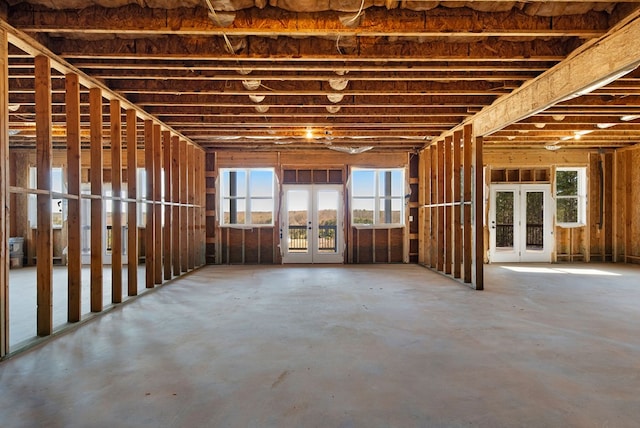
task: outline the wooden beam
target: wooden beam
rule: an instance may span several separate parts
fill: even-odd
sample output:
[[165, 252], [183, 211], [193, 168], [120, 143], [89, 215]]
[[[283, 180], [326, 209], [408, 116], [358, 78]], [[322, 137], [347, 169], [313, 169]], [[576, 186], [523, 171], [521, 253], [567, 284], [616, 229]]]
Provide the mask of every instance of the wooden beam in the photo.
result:
[[145, 202], [146, 211], [145, 234], [145, 258], [146, 288], [154, 288], [155, 284], [155, 266], [155, 220], [153, 200], [155, 186], [154, 181], [155, 176], [154, 171], [154, 126], [152, 120], [144, 120], [144, 127], [145, 149], [145, 173], [146, 183]]
[[438, 217], [437, 225], [436, 229], [437, 241], [436, 249], [437, 253], [437, 270], [444, 273], [445, 253], [445, 229], [446, 225], [445, 216], [445, 209], [444, 205], [445, 201], [445, 141], [442, 140], [437, 143], [437, 203], [440, 205], [437, 207]]
[[444, 143], [444, 168], [445, 172], [444, 181], [444, 201], [446, 205], [444, 209], [445, 213], [445, 244], [444, 273], [448, 274], [452, 274], [453, 254], [453, 250], [452, 246], [453, 242], [453, 225], [452, 218], [453, 210], [451, 204], [452, 201], [453, 181], [454, 180], [452, 166], [452, 136], [446, 136]]
[[483, 138], [480, 136], [475, 136], [472, 148], [472, 162], [475, 186], [473, 194], [473, 207], [474, 213], [473, 236], [473, 254], [472, 256], [474, 267], [472, 271], [472, 284], [476, 290], [484, 290], [484, 272], [483, 268], [484, 264], [484, 191], [483, 154]]
[[181, 163], [180, 172], [180, 197], [181, 201], [180, 226], [180, 242], [181, 264], [181, 272], [188, 272], [188, 247], [189, 243], [188, 236], [188, 210], [186, 204], [188, 203], [187, 190], [187, 172], [188, 168], [187, 151], [187, 142], [184, 140], [180, 140], [180, 159]]
[[169, 131], [163, 131], [162, 136], [163, 144], [162, 149], [164, 172], [164, 227], [163, 231], [164, 255], [164, 279], [169, 281], [172, 277], [172, 215], [172, 207], [171, 203], [172, 199], [172, 152], [171, 135]]
[[162, 139], [161, 126], [157, 124], [153, 124], [153, 154], [154, 162], [153, 167], [154, 181], [153, 201], [154, 219], [154, 252], [155, 256], [154, 261], [154, 280], [157, 285], [162, 284], [163, 279], [162, 264], [163, 266], [162, 223], [162, 183], [161, 179], [162, 159]]
[[562, 101], [593, 90], [636, 68], [640, 63], [640, 50], [629, 49], [629, 46], [634, 46], [640, 38], [640, 12], [636, 11], [630, 19], [617, 26], [595, 43], [590, 43], [536, 78], [527, 82], [510, 94], [502, 97], [475, 115], [471, 120], [474, 124], [474, 132], [477, 137], [489, 135], [507, 126], [544, 110]]
[[37, 195], [37, 224], [36, 243], [37, 265], [37, 335], [42, 336], [51, 334], [53, 330], [53, 272], [52, 263], [53, 251], [51, 202], [52, 204], [51, 185], [52, 159], [51, 114], [51, 94], [50, 89], [51, 75], [50, 60], [44, 56], [38, 56], [34, 59], [35, 65], [36, 130], [36, 137], [37, 149], [36, 153], [37, 177], [37, 188], [46, 192]]
[[[300, 63], [300, 70], [304, 71], [307, 64], [322, 63], [326, 66], [330, 63], [341, 68], [357, 65], [384, 62], [409, 62], [417, 65], [436, 62], [472, 62], [491, 63], [560, 61], [583, 41], [577, 38], [568, 40], [560, 38], [531, 40], [526, 43], [498, 38], [488, 38], [481, 43], [471, 40], [453, 43], [446, 39], [434, 40], [429, 43], [407, 40], [397, 43], [376, 43], [377, 39], [359, 38], [355, 47], [358, 55], [347, 55], [337, 52], [335, 38], [309, 40], [290, 38], [284, 43], [282, 39], [261, 38], [257, 40], [251, 36], [240, 56], [229, 52], [223, 37], [194, 37], [186, 44], [184, 38], [172, 33], [161, 38], [152, 37], [135, 39], [135, 44], [118, 39], [101, 38], [96, 40], [59, 38], [50, 41], [51, 48], [57, 52], [65, 52], [65, 58], [74, 61], [78, 59], [89, 59], [94, 62], [98, 59], [123, 61], [134, 60], [205, 60], [214, 62], [233, 61], [237, 67], [250, 68], [254, 63], [277, 62]], [[407, 58], [406, 52], [411, 52], [411, 59]]]
[[8, 66], [8, 42], [6, 30], [0, 29], [0, 359], [9, 353], [9, 277], [10, 253], [8, 245], [10, 232], [9, 227], [9, 136], [9, 113], [8, 109], [9, 101]]
[[472, 283], [472, 244], [473, 240], [472, 223], [472, 140], [472, 126], [468, 124], [463, 127], [463, 199], [464, 203], [463, 218], [463, 281], [466, 283]]
[[424, 205], [426, 205], [425, 198], [426, 176], [427, 178], [425, 162], [425, 150], [419, 151], [418, 166], [418, 218], [416, 219], [418, 223], [418, 263], [425, 265], [425, 230], [426, 218]]
[[102, 125], [102, 89], [93, 87], [90, 91], [90, 135], [91, 157], [90, 177], [91, 187], [91, 217], [90, 221], [91, 227], [91, 264], [90, 268], [91, 276], [91, 312], [100, 312], [103, 308], [103, 264], [104, 244], [103, 235], [104, 231], [103, 214], [103, 148]]
[[112, 203], [112, 234], [111, 251], [112, 273], [112, 303], [122, 303], [122, 270], [123, 266], [122, 253], [123, 244], [122, 229], [122, 203], [120, 199], [122, 195], [122, 126], [121, 121], [122, 113], [119, 100], [115, 99], [110, 101], [110, 126], [111, 148], [111, 174], [112, 194], [113, 198]]
[[182, 171], [182, 165], [180, 155], [180, 141], [179, 137], [174, 135], [171, 139], [172, 187], [171, 199], [173, 203], [172, 208], [172, 242], [173, 250], [172, 255], [173, 273], [178, 277], [181, 273], [180, 259], [181, 255], [180, 238], [181, 238], [180, 231], [181, 220], [180, 219], [180, 209], [181, 186], [180, 182]]
[[[13, 7], [12, 23], [28, 33], [96, 34], [121, 34], [133, 36], [167, 35], [192, 36], [220, 36], [225, 35], [237, 37], [255, 36], [263, 38], [292, 37], [341, 38], [434, 38], [459, 40], [464, 38], [491, 37], [535, 38], [570, 37], [590, 38], [600, 36], [607, 28], [607, 13], [595, 12], [574, 16], [568, 16], [558, 24], [548, 21], [547, 17], [527, 14], [516, 8], [509, 11], [489, 12], [468, 9], [462, 10], [452, 9], [442, 14], [443, 6], [423, 10], [413, 10], [405, 4], [401, 7], [385, 8], [367, 8], [360, 18], [358, 27], [339, 25], [341, 12], [330, 10], [311, 10], [301, 15], [296, 7], [291, 10], [281, 7], [267, 7], [239, 9], [232, 12], [217, 12], [231, 18], [228, 25], [221, 26], [212, 20], [206, 7], [190, 8], [186, 17], [184, 8], [167, 9], [160, 15], [153, 9], [130, 5], [109, 9], [106, 14], [104, 9], [94, 6], [77, 11], [71, 23], [62, 10], [34, 11], [30, 8]], [[136, 20], [130, 20], [129, 16], [136, 16]]]
[[137, 295], [139, 250], [138, 247], [138, 225], [137, 216], [138, 206], [137, 202], [138, 198], [137, 166], [138, 164], [137, 141], [137, 115], [135, 109], [127, 109], [126, 116], [127, 167], [127, 195], [130, 200], [128, 203], [127, 222], [128, 226], [127, 239], [127, 272], [128, 276], [127, 281], [127, 290], [129, 296], [133, 296]]
[[461, 204], [461, 150], [462, 130], [454, 132], [452, 141], [453, 157], [453, 219], [453, 274], [454, 278], [461, 278], [462, 249], [462, 235], [461, 214], [463, 207]]
[[188, 144], [187, 149], [187, 166], [188, 170], [187, 181], [188, 190], [187, 191], [188, 199], [187, 201], [189, 205], [188, 208], [188, 240], [189, 244], [188, 249], [188, 269], [191, 270], [195, 267], [195, 209], [194, 205], [195, 199], [195, 176], [194, 171], [195, 169], [194, 144]]
[[67, 179], [67, 192], [78, 199], [67, 199], [67, 225], [68, 305], [67, 318], [68, 322], [77, 322], [81, 320], [82, 264], [82, 240], [81, 201], [80, 197], [81, 191], [81, 174], [80, 97], [80, 89], [78, 76], [72, 72], [65, 76], [66, 94], [66, 105], [67, 157], [66, 161]]
[[430, 196], [429, 204], [432, 205], [430, 209], [431, 225], [429, 235], [430, 233], [430, 262], [429, 266], [434, 269], [437, 269], [437, 255], [438, 249], [437, 245], [438, 215], [438, 208], [434, 205], [438, 203], [438, 178], [437, 145], [430, 146], [431, 177]]
[[205, 216], [205, 202], [204, 198], [205, 194], [205, 190], [204, 157], [204, 153], [202, 149], [194, 146], [195, 165], [194, 166], [195, 190], [196, 218], [195, 220], [196, 224], [195, 232], [196, 242], [196, 247], [195, 266], [198, 267], [204, 265], [205, 261], [205, 250], [204, 250], [206, 231], [204, 226]]

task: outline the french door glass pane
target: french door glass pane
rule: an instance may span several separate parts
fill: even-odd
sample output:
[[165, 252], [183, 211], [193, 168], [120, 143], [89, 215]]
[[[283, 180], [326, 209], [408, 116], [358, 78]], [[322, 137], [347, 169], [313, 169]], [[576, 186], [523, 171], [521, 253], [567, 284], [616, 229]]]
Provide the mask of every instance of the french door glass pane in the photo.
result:
[[506, 249], [514, 247], [514, 191], [497, 191], [496, 196], [495, 224], [496, 230], [496, 248]]
[[316, 208], [317, 212], [317, 251], [324, 253], [333, 253], [337, 252], [337, 229], [339, 194], [337, 190], [322, 190], [317, 192], [317, 204]]
[[526, 193], [526, 248], [529, 250], [542, 250], [544, 246], [543, 238], [544, 236], [544, 192], [540, 191], [531, 191]]
[[287, 194], [288, 215], [288, 246], [289, 252], [302, 253], [307, 253], [309, 249], [308, 236], [309, 212], [309, 190], [289, 190]]

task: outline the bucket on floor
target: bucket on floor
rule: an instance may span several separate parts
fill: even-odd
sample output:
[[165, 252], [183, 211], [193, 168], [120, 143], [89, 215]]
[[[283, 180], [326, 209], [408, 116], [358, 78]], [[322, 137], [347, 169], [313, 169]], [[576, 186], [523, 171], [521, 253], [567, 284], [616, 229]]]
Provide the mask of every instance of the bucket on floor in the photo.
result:
[[9, 240], [10, 266], [11, 268], [23, 266], [24, 250], [24, 237], [10, 237]]

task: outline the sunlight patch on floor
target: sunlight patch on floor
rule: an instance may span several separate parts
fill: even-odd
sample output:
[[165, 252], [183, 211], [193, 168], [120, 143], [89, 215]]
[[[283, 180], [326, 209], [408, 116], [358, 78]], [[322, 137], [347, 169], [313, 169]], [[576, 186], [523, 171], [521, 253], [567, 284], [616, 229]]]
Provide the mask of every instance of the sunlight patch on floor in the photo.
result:
[[564, 274], [587, 275], [616, 276], [621, 276], [621, 274], [605, 271], [600, 269], [586, 268], [558, 268], [542, 267], [520, 266], [501, 266], [505, 269], [522, 273], [557, 273]]

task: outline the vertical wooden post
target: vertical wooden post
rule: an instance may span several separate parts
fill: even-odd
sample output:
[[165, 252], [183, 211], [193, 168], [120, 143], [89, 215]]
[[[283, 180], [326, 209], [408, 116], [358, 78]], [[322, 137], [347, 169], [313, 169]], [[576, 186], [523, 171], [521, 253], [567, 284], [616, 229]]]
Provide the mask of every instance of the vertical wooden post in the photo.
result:
[[6, 30], [0, 30], [0, 358], [6, 355], [9, 351], [9, 266], [10, 252], [8, 247], [9, 235], [9, 134], [9, 115], [8, 106], [9, 102], [8, 79], [8, 42]]
[[181, 168], [182, 168], [180, 160], [180, 142], [178, 136], [173, 136], [171, 140], [172, 184], [172, 191], [171, 195], [173, 204], [172, 209], [172, 245], [173, 249], [172, 256], [173, 271], [174, 275], [178, 276], [181, 274], [180, 259], [180, 205], [180, 180]]
[[138, 250], [137, 199], [137, 163], [138, 159], [137, 152], [137, 116], [134, 108], [127, 110], [126, 136], [127, 142], [127, 195], [130, 201], [128, 202], [127, 221], [128, 228], [127, 239], [127, 268], [128, 276], [127, 281], [128, 295], [133, 296], [137, 295], [137, 286], [138, 280], [137, 276], [138, 260], [139, 255]]
[[425, 238], [424, 240], [426, 219], [424, 204], [426, 204], [425, 199], [426, 177], [425, 156], [428, 151], [428, 148], [419, 152], [418, 181], [418, 220], [418, 264], [425, 264]]
[[172, 277], [172, 208], [171, 204], [172, 196], [172, 169], [171, 136], [169, 131], [163, 131], [163, 145], [164, 187], [164, 228], [163, 232], [164, 236], [164, 279], [169, 281]]
[[36, 244], [37, 266], [37, 335], [42, 336], [51, 334], [53, 321], [52, 316], [53, 275], [52, 258], [52, 214], [51, 207], [52, 131], [51, 98], [51, 71], [49, 58], [44, 56], [36, 56], [35, 61], [35, 94], [36, 140], [37, 188], [47, 192], [37, 195], [37, 225]]
[[454, 278], [461, 278], [462, 247], [461, 208], [461, 148], [462, 130], [454, 131], [453, 140], [453, 204], [453, 239], [454, 243], [453, 248], [453, 274]]
[[475, 188], [473, 194], [474, 220], [474, 228], [473, 232], [474, 246], [473, 260], [475, 265], [473, 271], [473, 284], [476, 290], [483, 290], [484, 286], [483, 270], [484, 258], [484, 191], [483, 168], [483, 137], [475, 137], [473, 147], [473, 164], [475, 179]]
[[196, 187], [195, 191], [196, 213], [196, 229], [195, 234], [197, 238], [196, 253], [195, 265], [200, 266], [204, 265], [204, 247], [205, 243], [204, 216], [204, 191], [204, 153], [201, 149], [197, 148], [195, 152], [195, 160], [196, 164], [195, 173], [195, 181]]
[[180, 173], [180, 197], [181, 201], [180, 228], [180, 242], [181, 264], [181, 272], [188, 272], [188, 232], [187, 209], [186, 205], [187, 203], [187, 171], [188, 167], [187, 160], [187, 142], [184, 140], [180, 140], [180, 158], [181, 162]]
[[92, 197], [91, 204], [91, 312], [102, 312], [103, 304], [103, 258], [104, 248], [103, 235], [104, 231], [103, 216], [103, 167], [102, 108], [102, 94], [100, 88], [90, 88], [90, 146], [91, 158], [90, 171], [91, 193]]
[[188, 240], [189, 244], [188, 251], [188, 269], [193, 269], [195, 265], [195, 219], [194, 196], [194, 180], [195, 176], [194, 171], [194, 147], [192, 143], [187, 146], [187, 158], [188, 176], [187, 180], [188, 186]]
[[452, 200], [452, 183], [453, 179], [452, 166], [452, 136], [448, 136], [445, 138], [444, 149], [444, 164], [445, 173], [444, 180], [444, 199], [446, 206], [444, 207], [445, 211], [445, 250], [444, 273], [451, 274], [452, 270], [452, 250], [453, 234], [452, 209], [451, 204]]
[[78, 199], [70, 198], [68, 202], [67, 227], [68, 298], [68, 311], [67, 318], [68, 322], [78, 322], [81, 318], [81, 292], [82, 288], [81, 273], [82, 264], [81, 253], [81, 233], [82, 229], [81, 214], [81, 168], [80, 105], [80, 90], [78, 74], [70, 73], [65, 76], [66, 97], [65, 95], [67, 138], [67, 184], [68, 193]]
[[472, 283], [472, 220], [471, 220], [472, 206], [472, 126], [468, 124], [463, 129], [463, 199], [464, 203], [463, 216], [463, 281], [466, 283]]
[[436, 205], [438, 200], [437, 191], [437, 181], [438, 177], [437, 170], [437, 154], [438, 150], [436, 145], [430, 145], [431, 176], [430, 197], [429, 205], [431, 205], [430, 212], [431, 223], [430, 226], [430, 268], [437, 268], [437, 235], [438, 213], [438, 208], [432, 205]]
[[154, 252], [155, 256], [154, 261], [154, 278], [155, 284], [162, 284], [163, 279], [162, 270], [163, 255], [162, 238], [162, 183], [161, 179], [162, 159], [162, 152], [161, 129], [160, 125], [156, 124], [153, 127], [153, 139], [154, 149], [153, 153], [154, 159], [154, 191], [152, 196], [154, 201], [153, 207], [154, 213], [154, 246], [155, 244]]
[[113, 197], [112, 204], [112, 243], [111, 247], [112, 263], [112, 303], [118, 303], [122, 302], [122, 207], [121, 199], [122, 195], [122, 136], [121, 113], [120, 101], [115, 99], [110, 101], [110, 123], [111, 145], [111, 155], [112, 159], [111, 168], [112, 193]]
[[154, 278], [155, 250], [155, 243], [154, 239], [155, 225], [153, 200], [154, 190], [154, 155], [153, 122], [150, 120], [145, 120], [144, 124], [145, 152], [146, 200], [145, 202], [146, 206], [145, 239], [145, 280], [146, 288], [153, 288], [155, 284]]
[[[199, 233], [200, 241], [200, 260], [199, 265], [203, 267], [206, 263], [206, 185], [205, 168], [206, 170], [205, 160], [206, 156], [204, 150], [200, 149], [198, 151], [199, 155], [200, 173], [199, 175], [200, 189], [198, 193], [200, 200], [199, 204], [200, 208], [200, 229]], [[273, 229], [277, 231], [277, 228]]]
[[438, 167], [437, 172], [437, 186], [438, 219], [436, 231], [437, 233], [437, 271], [444, 272], [444, 256], [445, 234], [445, 209], [444, 205], [445, 199], [445, 171], [444, 167], [445, 163], [445, 142], [440, 140], [437, 144], [437, 163]]

